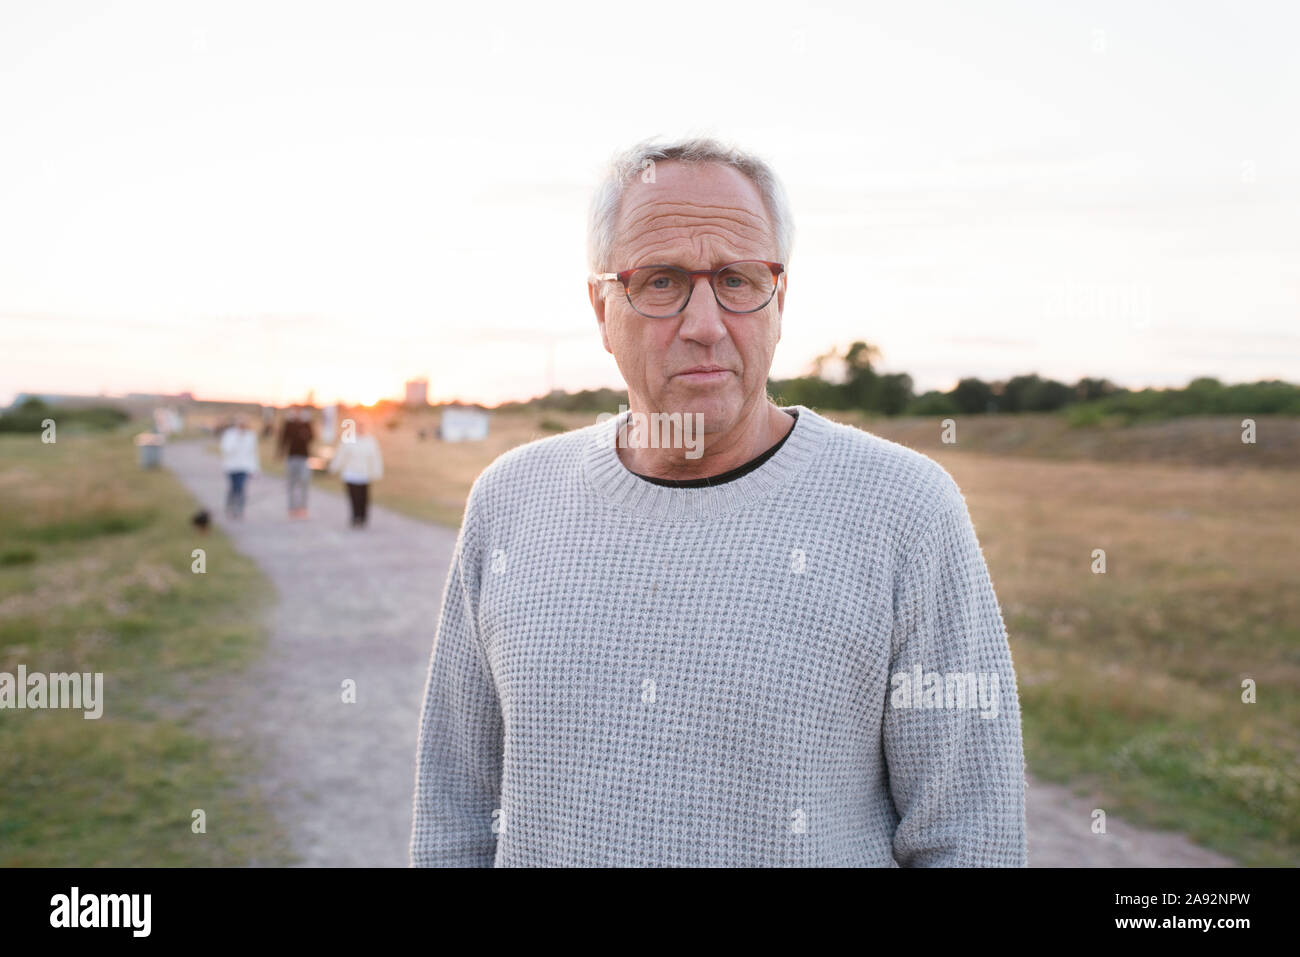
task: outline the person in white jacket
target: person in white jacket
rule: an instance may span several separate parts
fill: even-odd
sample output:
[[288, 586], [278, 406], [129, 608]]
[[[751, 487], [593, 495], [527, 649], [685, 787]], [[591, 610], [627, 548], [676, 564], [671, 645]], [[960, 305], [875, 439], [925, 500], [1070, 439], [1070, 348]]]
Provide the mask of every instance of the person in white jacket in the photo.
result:
[[383, 477], [382, 457], [368, 417], [355, 416], [350, 423], [346, 418], [341, 424], [340, 439], [329, 467], [331, 473], [340, 474], [348, 493], [352, 511], [351, 527], [356, 528], [364, 527], [366, 523], [370, 483]]
[[248, 477], [260, 473], [260, 466], [257, 433], [250, 429], [244, 416], [237, 415], [230, 426], [223, 431], [220, 441], [222, 465], [229, 482], [225, 508], [227, 516], [233, 518], [242, 518], [245, 504], [245, 483]]

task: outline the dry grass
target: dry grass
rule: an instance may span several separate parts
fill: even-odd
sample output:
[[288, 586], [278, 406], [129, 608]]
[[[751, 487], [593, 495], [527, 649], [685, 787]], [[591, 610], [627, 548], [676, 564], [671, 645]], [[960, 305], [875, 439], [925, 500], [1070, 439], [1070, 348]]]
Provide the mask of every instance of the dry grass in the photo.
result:
[[[1293, 585], [1300, 560], [1300, 506], [1293, 474], [1277, 470], [1050, 462], [951, 452], [933, 454], [959, 482], [967, 499], [1009, 628], [1021, 688], [1029, 761], [1039, 775], [1088, 784], [1114, 804], [1149, 823], [1181, 829], [1231, 856], [1253, 863], [1294, 864], [1300, 857], [1300, 598]], [[1242, 682], [1249, 677], [1258, 685], [1258, 704], [1242, 703]], [[1093, 549], [1105, 549], [1106, 574], [1093, 574]]]
[[[1045, 414], [955, 416], [957, 446], [966, 451], [1054, 460], [1240, 466], [1300, 469], [1300, 416], [1256, 416], [1256, 441], [1251, 445], [1242, 443], [1242, 416], [1186, 417], [1122, 427], [1115, 418], [1102, 425], [1072, 428], [1065, 415]], [[942, 417], [885, 417], [838, 411], [824, 413], [833, 418], [920, 450], [944, 452], [954, 447], [941, 442]]]

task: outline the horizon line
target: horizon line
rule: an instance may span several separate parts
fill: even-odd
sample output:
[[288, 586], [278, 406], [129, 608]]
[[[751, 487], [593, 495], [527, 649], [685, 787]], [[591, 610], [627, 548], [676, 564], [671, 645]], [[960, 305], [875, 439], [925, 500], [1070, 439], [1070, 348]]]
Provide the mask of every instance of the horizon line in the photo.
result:
[[[360, 400], [320, 402], [314, 398], [279, 403], [258, 398], [201, 396], [192, 390], [182, 390], [174, 393], [137, 391], [116, 393], [108, 392], [77, 393], [73, 392], [42, 392], [19, 389], [10, 394], [2, 407], [12, 407], [20, 397], [119, 400], [164, 400], [226, 405], [254, 405], [279, 409], [307, 405], [323, 408], [332, 405], [350, 407], [372, 408], [385, 404], [416, 408], [423, 407], [432, 408], [450, 405], [472, 406], [492, 411], [506, 405], [526, 405], [559, 393], [566, 396], [599, 391], [628, 392], [624, 386], [601, 386], [572, 390], [559, 388], [525, 398], [502, 399], [493, 404], [466, 400], [460, 397], [441, 399], [408, 406], [403, 396], [381, 396], [369, 404]], [[1279, 383], [1295, 387], [1300, 385], [1280, 378], [1227, 382], [1210, 375], [1191, 376], [1183, 385], [1129, 387], [1102, 376], [1084, 376], [1072, 383], [1041, 376], [1037, 373], [1026, 372], [999, 379], [987, 379], [972, 375], [960, 377], [957, 382], [967, 379], [977, 379], [990, 385], [1022, 376], [1039, 375], [1040, 379], [1071, 385], [1083, 380], [1108, 381], [1118, 389], [1132, 392], [1182, 390], [1198, 379], [1211, 378], [1226, 387], [1267, 383]], [[937, 389], [916, 393], [917, 397], [932, 392], [946, 394], [956, 387], [956, 381], [948, 390]], [[779, 382], [812, 376], [791, 376], [780, 379], [769, 378], [768, 382]], [[880, 376], [897, 375], [901, 373], [880, 372]]]

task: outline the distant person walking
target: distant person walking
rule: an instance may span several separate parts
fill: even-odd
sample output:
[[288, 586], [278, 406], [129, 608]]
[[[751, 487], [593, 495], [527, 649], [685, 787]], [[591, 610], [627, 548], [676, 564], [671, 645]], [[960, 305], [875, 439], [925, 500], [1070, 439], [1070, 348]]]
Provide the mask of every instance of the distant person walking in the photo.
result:
[[288, 484], [288, 506], [290, 518], [307, 518], [307, 502], [311, 476], [308, 461], [311, 444], [315, 437], [315, 433], [310, 413], [306, 408], [292, 407], [288, 410], [279, 438], [278, 454], [287, 459], [286, 473]]
[[245, 486], [247, 478], [260, 472], [257, 433], [250, 429], [244, 415], [236, 415], [231, 425], [222, 432], [220, 443], [223, 468], [228, 477], [229, 485], [225, 506], [227, 517], [242, 518], [246, 499]]
[[342, 423], [340, 440], [330, 464], [330, 472], [340, 474], [348, 493], [352, 510], [351, 527], [362, 527], [366, 525], [370, 483], [383, 477], [383, 463], [378, 444], [372, 433], [370, 421], [363, 417], [356, 417], [351, 423], [346, 418]]

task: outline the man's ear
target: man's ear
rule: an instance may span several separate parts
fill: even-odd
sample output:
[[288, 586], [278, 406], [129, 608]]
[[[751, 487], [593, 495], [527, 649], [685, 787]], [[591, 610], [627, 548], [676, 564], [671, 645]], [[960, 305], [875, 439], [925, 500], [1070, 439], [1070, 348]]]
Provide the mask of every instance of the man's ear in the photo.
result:
[[589, 296], [600, 331], [603, 345], [607, 352], [613, 354], [608, 336], [606, 324], [606, 298], [601, 292], [602, 282], [588, 280], [588, 286]]

